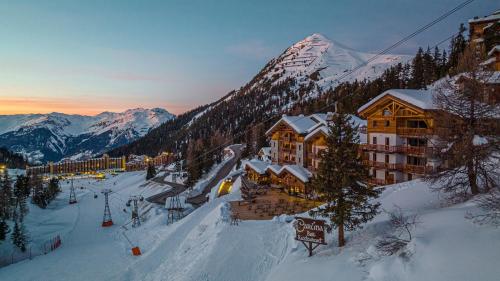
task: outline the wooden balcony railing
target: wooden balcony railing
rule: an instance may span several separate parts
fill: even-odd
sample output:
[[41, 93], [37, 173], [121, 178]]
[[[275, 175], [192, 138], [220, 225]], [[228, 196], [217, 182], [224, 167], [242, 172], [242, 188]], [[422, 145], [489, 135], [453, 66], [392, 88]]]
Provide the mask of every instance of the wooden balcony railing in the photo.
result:
[[394, 180], [383, 179], [373, 178], [369, 178], [368, 180], [368, 184], [378, 186], [384, 185], [388, 185], [398, 183], [398, 181]]
[[428, 128], [415, 128], [401, 127], [397, 127], [396, 132], [398, 135], [417, 136], [422, 136], [431, 135], [433, 134], [433, 130]]
[[362, 147], [364, 150], [371, 151], [375, 151], [391, 153], [397, 153], [401, 151], [400, 146], [381, 145], [373, 144], [363, 144]]
[[364, 159], [363, 164], [367, 166], [372, 167], [379, 169], [396, 170], [402, 170], [404, 165], [405, 164], [399, 163], [387, 163], [383, 162], [369, 161], [365, 160]]
[[364, 144], [363, 146], [362, 144], [362, 149], [366, 151], [374, 151], [388, 153], [400, 153], [418, 155], [425, 155], [430, 154], [434, 152], [434, 148], [425, 146], [392, 146], [384, 145], [368, 144]]
[[428, 174], [432, 173], [434, 171], [433, 167], [424, 165], [415, 165], [405, 164], [403, 170], [408, 173], [417, 174], [421, 175]]

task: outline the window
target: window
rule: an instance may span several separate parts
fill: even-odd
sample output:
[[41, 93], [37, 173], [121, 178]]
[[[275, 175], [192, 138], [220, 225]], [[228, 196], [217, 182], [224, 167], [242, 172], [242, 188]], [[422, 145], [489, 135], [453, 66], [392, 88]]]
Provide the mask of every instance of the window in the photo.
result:
[[422, 120], [408, 120], [407, 123], [407, 127], [412, 128], [427, 128], [427, 124]]
[[373, 153], [373, 161], [376, 162], [377, 160], [377, 156], [376, 158], [377, 154], [375, 153]]
[[418, 138], [408, 138], [408, 142], [407, 142], [409, 146], [427, 146], [427, 141], [426, 139]]
[[391, 121], [387, 120], [385, 122], [385, 127], [389, 127], [390, 126], [390, 122]]
[[385, 145], [388, 146], [390, 145], [390, 140], [387, 136], [385, 139]]
[[383, 111], [383, 116], [390, 116], [391, 114], [391, 112], [389, 110], [385, 109]]
[[373, 144], [377, 144], [377, 137], [373, 137], [372, 142]]
[[385, 163], [389, 163], [389, 155], [385, 155]]
[[372, 127], [377, 127], [377, 122], [378, 121], [374, 120], [372, 122]]
[[302, 145], [300, 143], [298, 146], [298, 150], [302, 150]]

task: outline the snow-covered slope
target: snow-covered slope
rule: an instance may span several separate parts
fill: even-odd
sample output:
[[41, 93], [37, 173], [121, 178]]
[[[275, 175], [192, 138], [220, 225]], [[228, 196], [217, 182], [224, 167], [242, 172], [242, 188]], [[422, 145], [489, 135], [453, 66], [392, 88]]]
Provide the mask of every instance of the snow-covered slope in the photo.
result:
[[377, 56], [374, 54], [362, 52], [351, 49], [320, 34], [313, 34], [287, 48], [280, 56], [271, 60], [250, 84], [250, 88], [259, 87], [270, 82], [272, 86], [283, 82], [287, 79], [292, 78], [296, 80], [295, 89], [297, 89], [301, 86], [307, 87], [311, 84], [315, 86], [310, 88], [309, 93], [305, 94], [310, 97], [314, 97], [318, 94], [318, 90], [324, 90], [337, 85], [342, 82], [358, 80], [371, 80], [379, 77], [387, 68], [398, 63], [404, 63], [411, 59], [411, 56], [386, 54], [378, 56], [370, 62], [367, 61]]
[[[353, 50], [337, 42], [328, 39], [320, 34], [314, 34], [293, 45], [277, 58], [275, 64], [267, 75], [270, 76], [282, 72], [281, 80], [287, 77], [302, 76], [314, 76], [309, 78], [318, 82], [323, 88], [335, 85], [342, 76], [348, 72], [364, 64], [376, 54], [365, 53]], [[376, 78], [386, 69], [390, 66], [400, 62], [406, 62], [411, 56], [393, 55], [381, 55], [374, 60], [356, 70], [340, 82], [366, 79], [369, 80]]]
[[[122, 174], [100, 182], [81, 180], [76, 183], [87, 188], [78, 192], [78, 205], [67, 205], [69, 184], [64, 183], [63, 191], [54, 208], [49, 207], [43, 216], [50, 216], [49, 212], [56, 212], [50, 223], [59, 229], [53, 231], [62, 234], [63, 243], [61, 248], [47, 255], [41, 256], [0, 269], [0, 280], [119, 280], [230, 281], [282, 281], [323, 280], [414, 281], [421, 280], [466, 281], [471, 280], [494, 281], [500, 276], [500, 229], [487, 225], [479, 226], [464, 217], [467, 212], [479, 212], [473, 202], [444, 207], [437, 194], [431, 192], [428, 184], [419, 180], [388, 186], [379, 199], [384, 210], [393, 210], [397, 204], [407, 214], [419, 214], [419, 224], [408, 249], [409, 256], [405, 258], [380, 255], [374, 248], [375, 242], [390, 230], [386, 213], [381, 213], [361, 230], [347, 233], [348, 245], [341, 250], [336, 247], [335, 232], [327, 235], [328, 245], [317, 248], [314, 256], [309, 258], [303, 245], [294, 240], [294, 231], [292, 225], [281, 218], [270, 221], [244, 221], [235, 227], [224, 221], [226, 202], [239, 198], [239, 179], [235, 182], [231, 194], [210, 201], [181, 220], [171, 225], [166, 225], [167, 217], [166, 211], [160, 205], [148, 212], [148, 220], [138, 228], [130, 228], [128, 223], [130, 214], [122, 212], [128, 195], [144, 192], [144, 171]], [[110, 199], [111, 210], [115, 226], [108, 228], [101, 228], [103, 199], [101, 195], [96, 200], [92, 196], [92, 190], [100, 190], [111, 187], [115, 192]], [[143, 255], [136, 257], [132, 256], [125, 234], [132, 244], [140, 247]], [[149, 207], [145, 202], [140, 204], [141, 212]], [[70, 208], [64, 214], [58, 207]], [[44, 232], [49, 229], [40, 225]], [[40, 215], [35, 211], [29, 215]]]
[[71, 115], [59, 113], [15, 115], [0, 115], [0, 146], [4, 146], [15, 152], [22, 153], [34, 161], [57, 161], [64, 157], [71, 157], [75, 158], [86, 157], [101, 153], [110, 149], [127, 143], [145, 135], [149, 130], [175, 117], [165, 110], [160, 108], [146, 109], [138, 108], [119, 113], [104, 112], [95, 116]]

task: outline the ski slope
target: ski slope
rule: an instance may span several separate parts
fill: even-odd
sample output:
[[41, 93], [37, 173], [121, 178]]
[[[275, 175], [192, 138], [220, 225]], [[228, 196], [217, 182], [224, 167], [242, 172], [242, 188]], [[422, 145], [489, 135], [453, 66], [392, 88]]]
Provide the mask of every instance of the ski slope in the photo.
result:
[[[89, 188], [78, 192], [78, 205], [66, 207], [78, 209], [69, 232], [63, 235], [63, 244], [61, 248], [45, 256], [41, 256], [0, 269], [0, 280], [167, 280], [184, 281], [325, 280], [369, 280], [373, 281], [400, 280], [487, 280], [497, 280], [500, 275], [500, 229], [489, 226], [479, 226], [464, 218], [465, 212], [478, 212], [473, 202], [444, 207], [437, 194], [430, 192], [428, 184], [417, 180], [387, 187], [379, 199], [384, 210], [392, 210], [397, 204], [407, 213], [419, 213], [421, 222], [409, 247], [412, 257], [407, 261], [395, 256], [388, 257], [378, 254], [373, 247], [377, 240], [388, 229], [387, 214], [381, 213], [361, 230], [348, 234], [348, 245], [342, 249], [336, 248], [335, 233], [329, 234], [327, 238], [329, 245], [319, 247], [310, 259], [304, 247], [295, 241], [292, 225], [282, 217], [269, 221], [245, 221], [236, 226], [232, 226], [225, 222], [227, 201], [238, 199], [240, 180], [235, 181], [231, 194], [218, 198], [212, 198], [210, 202], [195, 210], [185, 218], [171, 225], [166, 225], [166, 214], [160, 206], [152, 208], [140, 228], [126, 230], [118, 226], [128, 222], [130, 214], [123, 213], [124, 204], [118, 198], [126, 199], [128, 195], [144, 191], [154, 192], [157, 187], [145, 185], [143, 172], [121, 174], [102, 182], [83, 182], [79, 183]], [[111, 209], [115, 226], [106, 229], [100, 227], [103, 208], [103, 197], [94, 200], [90, 188], [98, 190], [106, 187], [115, 190], [115, 199], [111, 198]], [[142, 249], [143, 256], [133, 257], [123, 232]], [[65, 200], [66, 192], [61, 195], [61, 200]], [[68, 208], [67, 217], [72, 213]]]

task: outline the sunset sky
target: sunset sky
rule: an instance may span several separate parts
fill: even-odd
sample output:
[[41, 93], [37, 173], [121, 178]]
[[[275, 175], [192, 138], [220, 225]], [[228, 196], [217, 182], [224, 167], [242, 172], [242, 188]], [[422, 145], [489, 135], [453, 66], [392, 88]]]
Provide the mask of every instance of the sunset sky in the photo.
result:
[[[162, 107], [175, 114], [215, 100], [250, 80], [270, 58], [280, 54], [286, 47], [313, 33], [320, 33], [357, 50], [377, 52], [434, 19], [462, 1], [441, 0], [410, 1], [406, 0], [350, 1], [269, 1], [208, 0], [204, 1], [101, 1], [36, 1], [0, 1], [0, 114], [60, 112], [91, 115], [105, 111], [122, 111], [129, 108], [144, 107]], [[418, 46], [433, 45], [454, 33], [460, 23], [474, 16], [484, 16], [498, 9], [497, 1], [477, 0], [392, 53], [413, 54]]]

